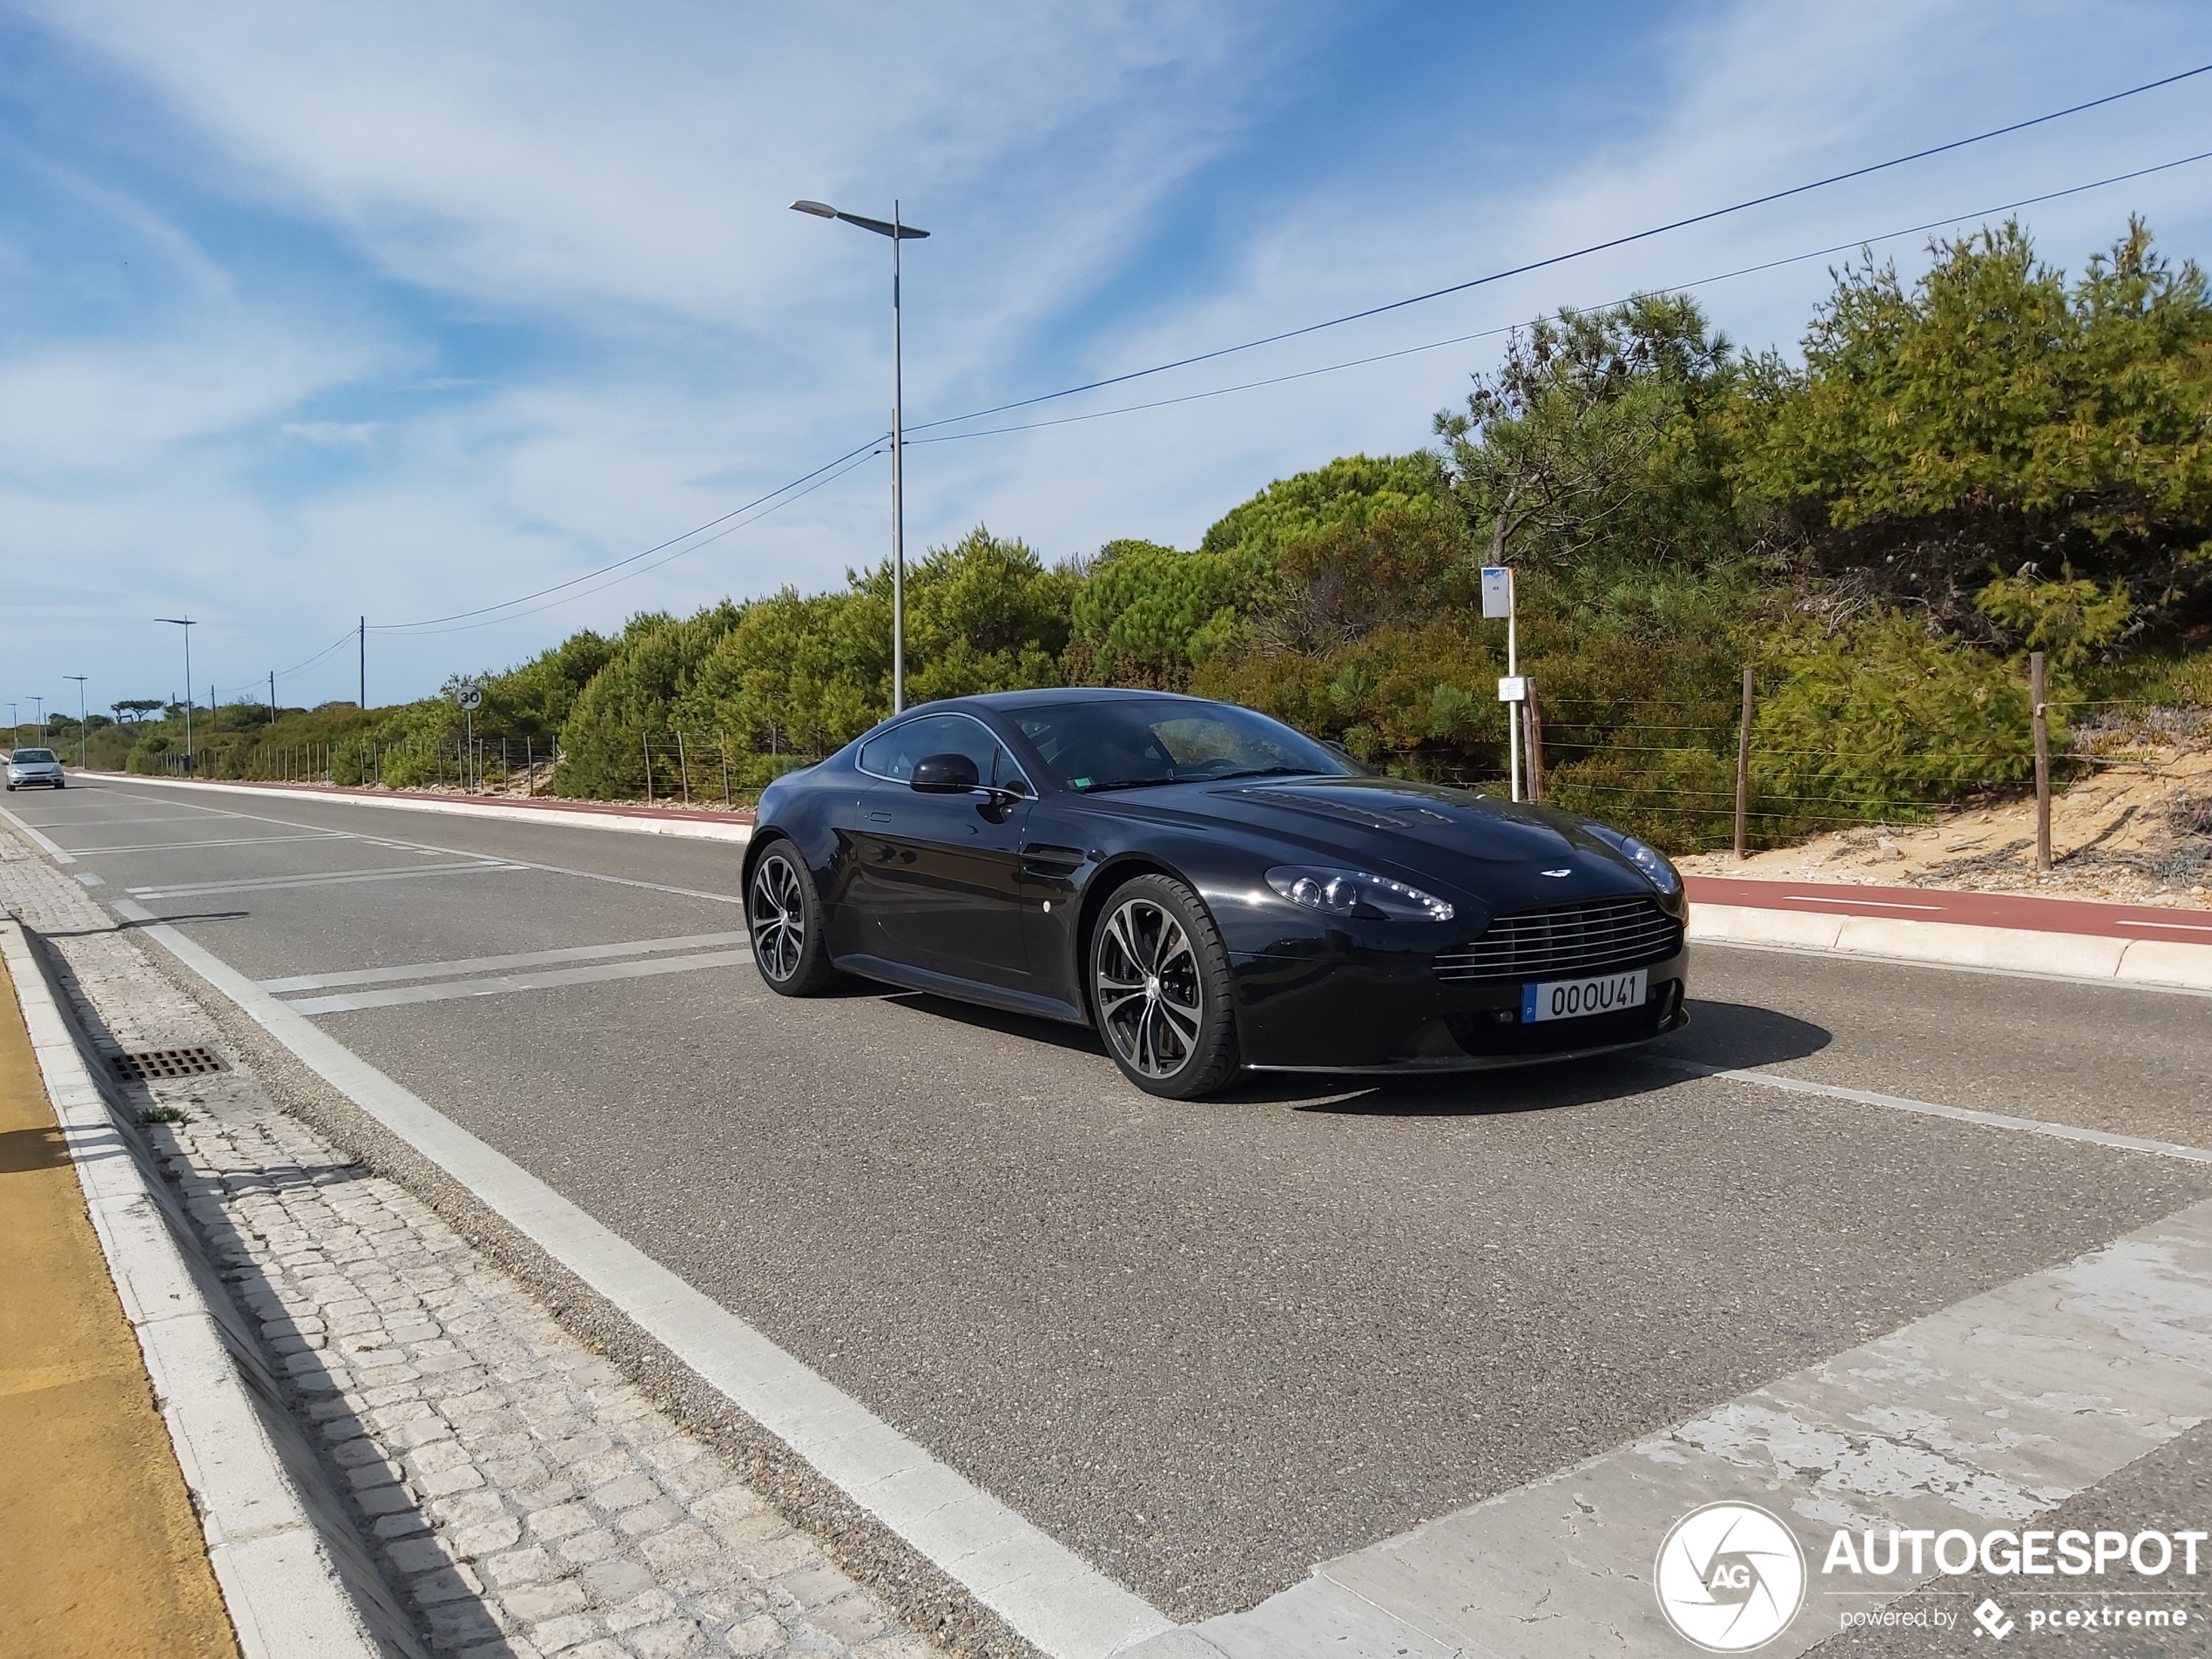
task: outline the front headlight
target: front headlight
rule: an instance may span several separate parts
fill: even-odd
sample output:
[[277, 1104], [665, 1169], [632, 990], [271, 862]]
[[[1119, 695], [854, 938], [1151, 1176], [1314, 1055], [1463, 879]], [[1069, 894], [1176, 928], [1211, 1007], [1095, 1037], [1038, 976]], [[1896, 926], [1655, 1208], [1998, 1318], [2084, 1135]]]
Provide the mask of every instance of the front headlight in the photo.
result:
[[1588, 826], [1592, 832], [1615, 847], [1648, 878], [1660, 893], [1671, 897], [1682, 890], [1682, 880], [1677, 871], [1663, 855], [1632, 835], [1595, 823]]
[[1352, 915], [1364, 909], [1401, 919], [1440, 921], [1453, 921], [1455, 912], [1452, 904], [1411, 886], [1366, 872], [1323, 867], [1285, 866], [1268, 869], [1264, 880], [1275, 893], [1295, 905], [1332, 914]]

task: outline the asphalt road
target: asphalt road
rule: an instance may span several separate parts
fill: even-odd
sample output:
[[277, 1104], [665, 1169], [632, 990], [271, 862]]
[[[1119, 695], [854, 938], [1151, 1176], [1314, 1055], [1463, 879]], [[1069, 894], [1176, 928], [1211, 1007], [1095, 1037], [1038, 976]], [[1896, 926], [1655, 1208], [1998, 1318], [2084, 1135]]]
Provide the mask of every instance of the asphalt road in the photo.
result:
[[[735, 846], [115, 783], [8, 802], [118, 897], [129, 894], [254, 979], [290, 981], [403, 968], [358, 983], [273, 987], [308, 1001], [324, 1029], [621, 1232], [1090, 1561], [1184, 1620], [1249, 1605], [1328, 1558], [1544, 1474], [2212, 1194], [2204, 1167], [1669, 1070], [1643, 1058], [1390, 1085], [1274, 1077], [1213, 1103], [1163, 1103], [1131, 1090], [1086, 1035], [887, 990], [797, 1003], [772, 996], [719, 936], [740, 928]], [[2153, 992], [1707, 947], [1695, 953], [1691, 1027], [1654, 1053], [2199, 1145], [2212, 1143], [2207, 1001]]]

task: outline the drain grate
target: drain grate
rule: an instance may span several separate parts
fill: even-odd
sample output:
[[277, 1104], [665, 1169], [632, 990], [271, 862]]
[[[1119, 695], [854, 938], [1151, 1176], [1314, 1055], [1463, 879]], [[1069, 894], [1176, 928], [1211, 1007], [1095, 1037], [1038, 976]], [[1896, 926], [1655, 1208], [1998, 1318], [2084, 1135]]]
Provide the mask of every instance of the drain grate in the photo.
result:
[[116, 1054], [110, 1062], [119, 1075], [129, 1081], [149, 1082], [218, 1072], [226, 1069], [225, 1062], [210, 1048], [198, 1047]]

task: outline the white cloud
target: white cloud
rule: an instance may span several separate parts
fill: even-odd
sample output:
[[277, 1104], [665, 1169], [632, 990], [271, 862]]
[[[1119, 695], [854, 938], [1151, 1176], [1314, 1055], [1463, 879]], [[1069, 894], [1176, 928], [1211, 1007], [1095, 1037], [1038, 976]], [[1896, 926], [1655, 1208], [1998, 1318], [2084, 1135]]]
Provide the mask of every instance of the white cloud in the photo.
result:
[[[879, 212], [896, 191], [935, 237], [909, 248], [908, 413], [919, 419], [1291, 327], [2149, 78], [2195, 29], [2186, 8], [2048, 4], [2027, 11], [1894, 0], [1844, 9], [1748, 3], [1685, 10], [1638, 82], [1561, 90], [1608, 118], [1494, 131], [1477, 89], [1431, 111], [1436, 142], [1388, 165], [1279, 171], [1247, 223], [1211, 210], [1210, 167], [1267, 170], [1251, 132], [1305, 96], [1338, 97], [1312, 44], [1341, 18], [1142, 3], [1062, 9], [518, 5], [196, 6], [72, 0], [43, 7], [45, 25], [128, 77], [171, 124], [179, 189], [337, 244], [286, 287], [242, 283], [145, 184], [84, 179], [81, 190], [185, 273], [181, 300], [125, 332], [46, 341], [0, 367], [1, 545], [51, 580], [50, 673], [81, 671], [93, 654], [136, 672], [111, 618], [191, 602], [211, 615], [207, 647], [241, 681], [319, 646], [365, 608], [378, 620], [438, 616], [560, 581], [707, 520], [869, 436], [887, 402], [884, 243], [784, 211], [800, 194]], [[1264, 481], [1347, 451], [1409, 448], [1494, 349], [1479, 343], [1211, 401], [910, 453], [909, 546], [954, 537], [980, 518], [1058, 556], [1126, 533], [1183, 543]], [[1310, 367], [1716, 271], [2212, 145], [2201, 92], [2047, 130], [1413, 310], [1014, 418], [1041, 418]], [[397, 696], [637, 608], [836, 580], [885, 548], [881, 460], [750, 528], [628, 584], [492, 630], [375, 642], [372, 690]], [[2135, 201], [2174, 206], [2168, 237], [2203, 233], [2201, 182], [2169, 181], [2039, 212], [2046, 248], [2072, 263]], [[1740, 339], [1788, 341], [1826, 285], [1816, 264], [1716, 289], [1710, 307]], [[1214, 225], [1206, 263], [1147, 270], [1136, 253], [1175, 214]], [[314, 696], [347, 695], [344, 664]]]

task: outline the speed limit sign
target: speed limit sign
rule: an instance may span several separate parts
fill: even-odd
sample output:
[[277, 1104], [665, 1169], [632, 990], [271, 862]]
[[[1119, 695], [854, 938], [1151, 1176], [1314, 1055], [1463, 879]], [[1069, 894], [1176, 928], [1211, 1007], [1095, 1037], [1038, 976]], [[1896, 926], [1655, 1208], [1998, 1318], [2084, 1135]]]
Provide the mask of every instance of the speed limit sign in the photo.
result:
[[465, 712], [472, 712], [481, 707], [483, 698], [482, 687], [474, 682], [464, 682], [455, 689], [454, 695], [457, 706]]

